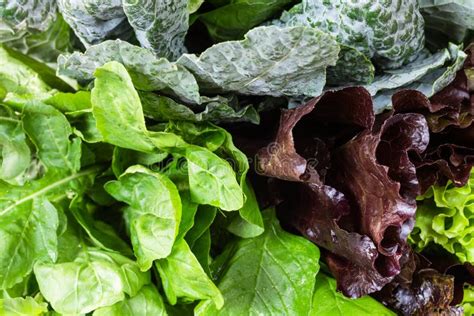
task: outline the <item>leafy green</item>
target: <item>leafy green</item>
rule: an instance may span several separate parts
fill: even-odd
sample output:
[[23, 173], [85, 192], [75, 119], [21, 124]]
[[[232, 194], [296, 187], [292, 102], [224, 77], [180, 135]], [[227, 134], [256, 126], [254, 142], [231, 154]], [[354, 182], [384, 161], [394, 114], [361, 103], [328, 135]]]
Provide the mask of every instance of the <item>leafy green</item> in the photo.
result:
[[202, 91], [219, 92], [232, 91], [244, 94], [279, 96], [288, 95], [300, 95], [315, 96], [320, 94], [325, 83], [326, 67], [335, 64], [340, 49], [331, 36], [316, 29], [305, 27], [280, 28], [275, 26], [264, 26], [251, 29], [242, 41], [230, 41], [217, 44], [209, 48], [199, 56], [188, 54], [184, 54], [178, 59], [177, 63], [186, 67], [195, 75]]
[[206, 274], [187, 244], [185, 240], [179, 240], [174, 245], [172, 253], [165, 259], [157, 260], [155, 264], [163, 283], [163, 289], [168, 300], [172, 305], [176, 304], [178, 299], [187, 302], [193, 301], [197, 299], [209, 299], [213, 301], [215, 305], [219, 309], [223, 306], [224, 302], [223, 298], [219, 290], [216, 286]]
[[223, 315], [248, 313], [301, 315], [308, 314], [310, 310], [315, 279], [319, 269], [319, 249], [310, 242], [300, 237], [292, 235], [282, 230], [273, 210], [265, 210], [263, 214], [265, 225], [265, 232], [256, 238], [239, 240], [230, 248], [231, 254], [220, 269], [223, 273], [218, 282], [218, 286], [225, 300], [225, 304], [221, 310], [217, 310], [215, 305], [210, 301], [204, 301], [195, 308], [196, 315]]
[[116, 61], [121, 63], [126, 67], [129, 72], [134, 84], [138, 90], [150, 91], [159, 90], [169, 91], [184, 99], [192, 102], [199, 103], [199, 88], [193, 75], [182, 66], [170, 62], [164, 58], [157, 58], [149, 51], [120, 40], [106, 41], [90, 47], [84, 53], [76, 52], [70, 55], [61, 55], [58, 59], [58, 73], [75, 79], [84, 84], [90, 82], [94, 77], [94, 73], [97, 68], [111, 61]]
[[471, 223], [474, 219], [474, 173], [471, 173], [470, 179], [467, 185], [463, 187], [455, 187], [451, 182], [444, 186], [432, 186], [420, 199], [417, 210], [415, 228], [410, 236], [410, 240], [416, 249], [420, 250], [432, 243], [439, 245], [451, 253], [455, 254], [462, 262], [474, 262], [474, 228]]
[[157, 56], [175, 60], [185, 51], [184, 40], [188, 27], [188, 22], [189, 18], [188, 11], [188, 0], [176, 0], [171, 2], [147, 0], [123, 0], [123, 9], [127, 17], [129, 22], [135, 30], [135, 34], [142, 47], [152, 50]]
[[337, 316], [354, 315], [358, 314], [363, 315], [397, 315], [369, 296], [367, 296], [357, 299], [350, 299], [341, 294], [336, 291], [336, 280], [328, 276], [323, 273], [319, 273], [316, 278], [316, 283], [313, 298], [311, 311], [309, 315], [318, 316]]
[[464, 288], [463, 299], [462, 305], [464, 310], [464, 314], [467, 315], [469, 315], [473, 313], [474, 311], [474, 288], [473, 286], [469, 286], [466, 288]]
[[125, 202], [130, 206], [125, 209], [125, 216], [130, 231], [132, 243], [140, 268], [144, 271], [150, 269], [154, 260], [164, 258], [170, 255], [178, 230], [181, 218], [181, 202], [177, 188], [165, 175], [153, 172], [141, 166], [132, 166], [125, 171], [120, 177], [118, 181], [114, 181], [107, 183], [105, 187], [108, 193], [118, 200]]
[[213, 39], [217, 41], [234, 40], [241, 39], [247, 31], [263, 22], [282, 10], [285, 6], [293, 2], [293, 0], [273, 0], [269, 1], [251, 0], [233, 0], [216, 9], [202, 14], [198, 17], [206, 25], [209, 32]]
[[133, 316], [137, 315], [144, 316], [162, 316], [167, 315], [162, 298], [153, 285], [147, 285], [142, 287], [140, 291], [135, 296], [127, 298], [111, 306], [99, 308], [93, 312], [93, 316]]
[[87, 247], [85, 246], [71, 262], [37, 264], [34, 269], [36, 278], [41, 292], [55, 310], [60, 313], [73, 314], [81, 314], [90, 312], [98, 308], [114, 304], [124, 299], [126, 294], [133, 296], [138, 293], [142, 286], [150, 282], [149, 275], [140, 271], [137, 264], [133, 261], [117, 253]]
[[37, 31], [35, 32], [45, 31], [56, 18], [56, 1], [48, 0], [44, 1], [28, 0], [18, 1], [20, 0], [15, 0], [11, 1], [4, 1], [0, 2], [0, 14], [2, 18], [0, 25], [0, 42], [21, 37], [23, 35], [29, 31]]
[[66, 0], [58, 0], [58, 6], [60, 11], [66, 21], [74, 31], [76, 35], [86, 47], [96, 44], [113, 37], [117, 37], [130, 38], [130, 27], [127, 22], [125, 15], [123, 11], [121, 1], [107, 0], [98, 2], [91, 0], [82, 1]]
[[334, 1], [312, 0], [303, 0], [302, 4], [297, 4], [294, 8], [282, 14], [279, 22], [286, 26], [304, 25], [313, 27], [329, 33], [336, 37], [338, 42], [350, 48], [354, 48], [373, 60], [379, 66], [386, 69], [396, 68], [415, 59], [418, 53], [423, 49], [424, 35], [423, 30], [424, 22], [419, 10], [418, 0], [371, 1], [367, 2], [338, 0]]
[[10, 298], [6, 298], [0, 299], [0, 312], [2, 315], [9, 316], [17, 315], [18, 316], [37, 316], [42, 315], [47, 312], [47, 304], [43, 302], [39, 301], [32, 297], [29, 296], [24, 298], [20, 297]]

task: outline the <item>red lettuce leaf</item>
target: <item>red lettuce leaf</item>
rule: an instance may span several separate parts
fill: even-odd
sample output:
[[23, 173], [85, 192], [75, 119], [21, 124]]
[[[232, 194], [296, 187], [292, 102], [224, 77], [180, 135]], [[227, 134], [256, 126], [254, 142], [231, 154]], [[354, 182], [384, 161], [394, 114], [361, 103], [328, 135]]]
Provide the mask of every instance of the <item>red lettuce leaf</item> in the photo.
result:
[[326, 257], [329, 267], [338, 281], [338, 287], [346, 296], [357, 297], [379, 290], [400, 272], [400, 258], [406, 245], [406, 239], [413, 226], [413, 218], [416, 206], [415, 198], [419, 191], [414, 165], [410, 162], [409, 153], [422, 154], [428, 143], [428, 126], [421, 114], [409, 114], [387, 115], [376, 122], [369, 93], [364, 88], [356, 87], [327, 93], [296, 109], [283, 110], [278, 131], [274, 141], [260, 150], [257, 156], [259, 173], [282, 180], [275, 183], [280, 187], [276, 190], [283, 193], [278, 197], [280, 214], [286, 221], [306, 237], [327, 250]]

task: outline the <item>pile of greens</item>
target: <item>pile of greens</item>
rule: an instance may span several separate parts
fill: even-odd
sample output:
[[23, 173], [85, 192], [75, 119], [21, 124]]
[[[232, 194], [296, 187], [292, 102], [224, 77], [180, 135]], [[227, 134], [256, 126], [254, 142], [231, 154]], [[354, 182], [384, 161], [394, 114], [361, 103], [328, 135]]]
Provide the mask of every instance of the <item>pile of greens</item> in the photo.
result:
[[474, 49], [474, 6], [470, 1], [400, 0], [355, 1], [291, 0], [193, 0], [51, 1], [16, 0], [0, 2], [0, 241], [0, 315], [332, 315], [363, 314], [389, 315], [458, 314], [474, 312], [474, 170]]

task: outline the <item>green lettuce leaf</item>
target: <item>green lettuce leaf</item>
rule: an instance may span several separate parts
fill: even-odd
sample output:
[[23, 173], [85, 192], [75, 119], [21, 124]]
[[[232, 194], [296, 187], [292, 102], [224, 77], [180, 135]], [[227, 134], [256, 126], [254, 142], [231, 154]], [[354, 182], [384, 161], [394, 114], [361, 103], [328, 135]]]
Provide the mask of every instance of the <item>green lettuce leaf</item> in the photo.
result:
[[474, 228], [471, 224], [474, 219], [474, 174], [472, 172], [468, 184], [463, 187], [455, 187], [451, 182], [444, 186], [432, 186], [420, 199], [417, 210], [415, 227], [409, 239], [417, 250], [421, 250], [433, 243], [441, 246], [449, 252], [455, 254], [461, 262], [474, 262]]
[[171, 62], [164, 58], [156, 58], [153, 53], [148, 50], [128, 43], [120, 40], [106, 41], [100, 44], [92, 46], [83, 53], [78, 52], [68, 55], [61, 55], [58, 59], [58, 73], [75, 79], [82, 84], [86, 84], [94, 79], [94, 73], [97, 68], [111, 61], [116, 61], [122, 63], [128, 70], [135, 86], [138, 90], [151, 91], [161, 91], [170, 92], [185, 100], [196, 103], [200, 103], [199, 88], [193, 75], [182, 66]]
[[135, 30], [135, 34], [142, 47], [152, 50], [157, 56], [167, 58], [170, 60], [176, 60], [181, 54], [185, 52], [184, 40], [188, 27], [188, 23], [189, 17], [187, 0], [162, 1], [148, 0], [123, 0], [123, 9], [127, 17], [129, 22]]
[[328, 276], [323, 273], [319, 273], [316, 278], [316, 281], [311, 311], [309, 315], [314, 316], [335, 316], [358, 315], [366, 315], [395, 316], [396, 314], [385, 307], [374, 299], [369, 296], [362, 297], [358, 299], [351, 299], [346, 297], [337, 291], [336, 284], [336, 280]]
[[186, 67], [195, 75], [202, 90], [209, 92], [235, 92], [252, 95], [291, 96], [296, 95], [316, 96], [320, 94], [325, 83], [326, 67], [335, 64], [338, 57], [339, 49], [338, 45], [330, 35], [313, 28], [303, 27], [280, 28], [275, 26], [264, 26], [251, 29], [242, 41], [230, 41], [217, 44], [209, 48], [198, 57], [191, 54], [185, 54], [178, 59], [177, 63]]
[[265, 232], [256, 238], [239, 240], [233, 245], [228, 245], [230, 254], [228, 253], [224, 265], [218, 269], [224, 273], [218, 280], [218, 286], [224, 298], [225, 304], [221, 310], [217, 310], [212, 301], [203, 301], [195, 309], [195, 315], [223, 315], [248, 313], [269, 314], [307, 315], [310, 310], [315, 279], [319, 269], [319, 250], [315, 245], [301, 237], [292, 235], [282, 230], [273, 210], [265, 210], [264, 214]]

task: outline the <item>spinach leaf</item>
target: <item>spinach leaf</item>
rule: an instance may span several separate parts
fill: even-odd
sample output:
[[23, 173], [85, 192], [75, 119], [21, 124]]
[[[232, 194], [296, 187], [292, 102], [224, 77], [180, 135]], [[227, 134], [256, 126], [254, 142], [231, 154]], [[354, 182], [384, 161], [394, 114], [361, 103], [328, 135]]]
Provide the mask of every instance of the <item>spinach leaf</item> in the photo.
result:
[[396, 314], [369, 296], [367, 296], [357, 299], [350, 299], [337, 292], [336, 287], [336, 280], [328, 276], [323, 273], [319, 273], [316, 278], [316, 282], [311, 311], [309, 315], [316, 316], [340, 316], [360, 314], [373, 315], [382, 315], [387, 316]]
[[44, 263], [36, 264], [34, 268], [35, 275], [41, 292], [55, 310], [60, 313], [71, 314], [85, 314], [98, 308], [114, 304], [124, 299], [126, 294], [133, 296], [138, 293], [142, 286], [150, 282], [149, 274], [141, 272], [137, 264], [133, 261], [117, 253], [101, 250], [83, 245], [83, 249], [76, 256], [73, 261], [54, 264], [50, 263]]
[[158, 272], [163, 283], [163, 289], [170, 304], [175, 305], [179, 298], [185, 302], [190, 302], [201, 299], [211, 299], [218, 308], [222, 307], [224, 302], [220, 292], [204, 271], [196, 258], [185, 241], [182, 239], [175, 243], [172, 253], [165, 259], [155, 261], [155, 265]]
[[144, 285], [136, 295], [132, 297], [128, 297], [121, 301], [111, 306], [99, 308], [93, 312], [92, 316], [133, 316], [137, 315], [144, 316], [163, 316], [167, 315], [163, 301], [156, 288], [152, 285]]
[[129, 168], [118, 180], [107, 183], [105, 187], [108, 193], [118, 200], [126, 203], [131, 206], [124, 209], [125, 215], [130, 231], [133, 248], [141, 270], [144, 271], [150, 269], [154, 260], [164, 258], [170, 254], [177, 235], [181, 218], [181, 202], [178, 190], [174, 184], [166, 176], [159, 173], [153, 172], [144, 167], [136, 165]]
[[[222, 315], [248, 313], [299, 315], [307, 314], [310, 310], [315, 277], [319, 269], [319, 251], [317, 247], [304, 238], [292, 235], [282, 230], [275, 215], [274, 211], [270, 209], [263, 212], [265, 227], [265, 232], [256, 238], [239, 240], [232, 248], [228, 246], [229, 252], [222, 255], [227, 259], [220, 269], [223, 273], [218, 282], [218, 286], [225, 300], [225, 304], [221, 310], [217, 310], [215, 305], [210, 301], [203, 301], [195, 309], [196, 315]], [[296, 284], [294, 280], [299, 280]]]

